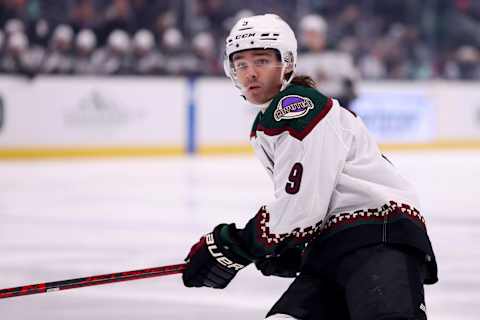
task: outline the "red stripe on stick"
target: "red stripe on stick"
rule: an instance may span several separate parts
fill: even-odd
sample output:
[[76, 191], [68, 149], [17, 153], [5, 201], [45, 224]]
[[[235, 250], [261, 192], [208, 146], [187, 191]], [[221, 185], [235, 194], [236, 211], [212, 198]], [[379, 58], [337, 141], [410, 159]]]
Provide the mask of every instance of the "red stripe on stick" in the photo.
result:
[[91, 286], [100, 285], [111, 283], [134, 280], [155, 277], [181, 273], [186, 269], [186, 264], [175, 264], [177, 265], [172, 265], [136, 270], [107, 274], [51, 282], [27, 285], [18, 287], [4, 289], [0, 289], [0, 299], [48, 292]]

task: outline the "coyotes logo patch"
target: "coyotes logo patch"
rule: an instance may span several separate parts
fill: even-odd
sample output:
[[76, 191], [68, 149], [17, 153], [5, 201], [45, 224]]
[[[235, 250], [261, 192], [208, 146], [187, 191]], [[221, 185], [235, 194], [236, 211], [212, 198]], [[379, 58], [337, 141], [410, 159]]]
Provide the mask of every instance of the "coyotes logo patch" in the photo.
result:
[[307, 114], [309, 110], [314, 108], [313, 102], [308, 98], [297, 95], [287, 95], [281, 99], [278, 103], [276, 108], [274, 112], [274, 118], [277, 122], [283, 119], [289, 119], [298, 118], [303, 116]]

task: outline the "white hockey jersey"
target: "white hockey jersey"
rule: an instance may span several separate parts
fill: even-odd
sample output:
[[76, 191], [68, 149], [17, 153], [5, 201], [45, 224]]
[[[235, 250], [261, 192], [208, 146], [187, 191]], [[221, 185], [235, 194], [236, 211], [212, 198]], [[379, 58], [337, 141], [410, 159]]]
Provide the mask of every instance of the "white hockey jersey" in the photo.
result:
[[[262, 120], [251, 139], [256, 154], [273, 180], [275, 201], [267, 205], [266, 209], [270, 214], [269, 229], [272, 234], [286, 234], [297, 228], [301, 230], [315, 226], [321, 221], [323, 226], [339, 214], [366, 211], [373, 209], [380, 209], [391, 202], [407, 205], [412, 208], [419, 208], [418, 200], [410, 184], [399, 174], [394, 166], [383, 157], [377, 145], [359, 118], [340, 106], [336, 100], [328, 99], [322, 111], [305, 123], [306, 127], [295, 128], [293, 124], [282, 126], [280, 130], [262, 126]], [[297, 95], [287, 95], [278, 102], [275, 112], [279, 113], [289, 106], [289, 99], [297, 104], [296, 108], [266, 121], [280, 122], [286, 119], [290, 119], [306, 117], [315, 112], [311, 99]], [[270, 113], [265, 113], [260, 117], [268, 117]], [[416, 218], [423, 222], [421, 216], [417, 214]]]
[[412, 187], [383, 155], [361, 120], [348, 110], [341, 107], [337, 101], [323, 95], [315, 89], [291, 84], [275, 97], [267, 108], [259, 113], [254, 123], [251, 134], [251, 142], [258, 157], [273, 181], [275, 200], [265, 205], [242, 231], [242, 246], [250, 256], [259, 257], [280, 252], [285, 247], [308, 243], [315, 261], [332, 259], [350, 250], [363, 246], [383, 242], [411, 246], [425, 254], [426, 260], [432, 264], [431, 282], [436, 281], [436, 266], [433, 253], [426, 231], [424, 218], [420, 215], [418, 199]]

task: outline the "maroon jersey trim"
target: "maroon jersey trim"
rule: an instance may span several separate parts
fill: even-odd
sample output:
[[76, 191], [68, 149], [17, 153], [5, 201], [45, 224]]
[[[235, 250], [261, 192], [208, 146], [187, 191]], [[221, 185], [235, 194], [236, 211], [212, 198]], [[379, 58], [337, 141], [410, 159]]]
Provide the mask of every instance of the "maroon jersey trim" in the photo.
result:
[[301, 141], [310, 133], [313, 129], [328, 113], [331, 109], [333, 105], [333, 101], [330, 97], [325, 104], [324, 108], [309, 122], [307, 126], [301, 130], [292, 127], [288, 122], [285, 126], [277, 128], [269, 128], [265, 127], [260, 124], [257, 127], [255, 131], [251, 133], [251, 137], [256, 137], [256, 131], [261, 131], [270, 136], [274, 136], [286, 131], [293, 137]]

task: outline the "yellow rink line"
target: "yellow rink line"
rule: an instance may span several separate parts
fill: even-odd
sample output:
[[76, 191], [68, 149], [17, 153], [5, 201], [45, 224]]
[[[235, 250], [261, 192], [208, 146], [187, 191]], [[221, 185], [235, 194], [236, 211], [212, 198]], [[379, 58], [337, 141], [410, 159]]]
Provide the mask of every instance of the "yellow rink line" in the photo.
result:
[[72, 147], [58, 148], [47, 147], [41, 148], [37, 147], [33, 148], [0, 148], [0, 160], [15, 159], [34, 159], [57, 158], [104, 158], [127, 157], [138, 157], [161, 156], [177, 156], [185, 154], [184, 148], [179, 146], [161, 146], [137, 147], [128, 146], [124, 147]]
[[[480, 140], [440, 140], [435, 142], [425, 143], [402, 143], [380, 144], [380, 149], [383, 151], [410, 151], [433, 150], [480, 150]], [[249, 145], [234, 145], [230, 146], [201, 146], [198, 151], [198, 153], [203, 155], [218, 154], [227, 154], [252, 153], [254, 149]]]
[[480, 150], [480, 140], [439, 140], [434, 142], [424, 143], [407, 143], [385, 144], [380, 144], [380, 149], [383, 151], [411, 151], [434, 150], [476, 150], [476, 149]]
[[[69, 158], [104, 158], [127, 157], [171, 156], [179, 156], [187, 154], [182, 146], [147, 146], [143, 147], [125, 146], [123, 147], [76, 147], [54, 148], [50, 147], [12, 148], [0, 148], [0, 160], [19, 159]], [[480, 140], [442, 140], [429, 143], [414, 143], [380, 144], [381, 150], [386, 152], [391, 151], [413, 151], [436, 150], [480, 150]], [[251, 154], [254, 151], [250, 145], [246, 144], [242, 145], [234, 145], [200, 146], [196, 154], [205, 155]]]

